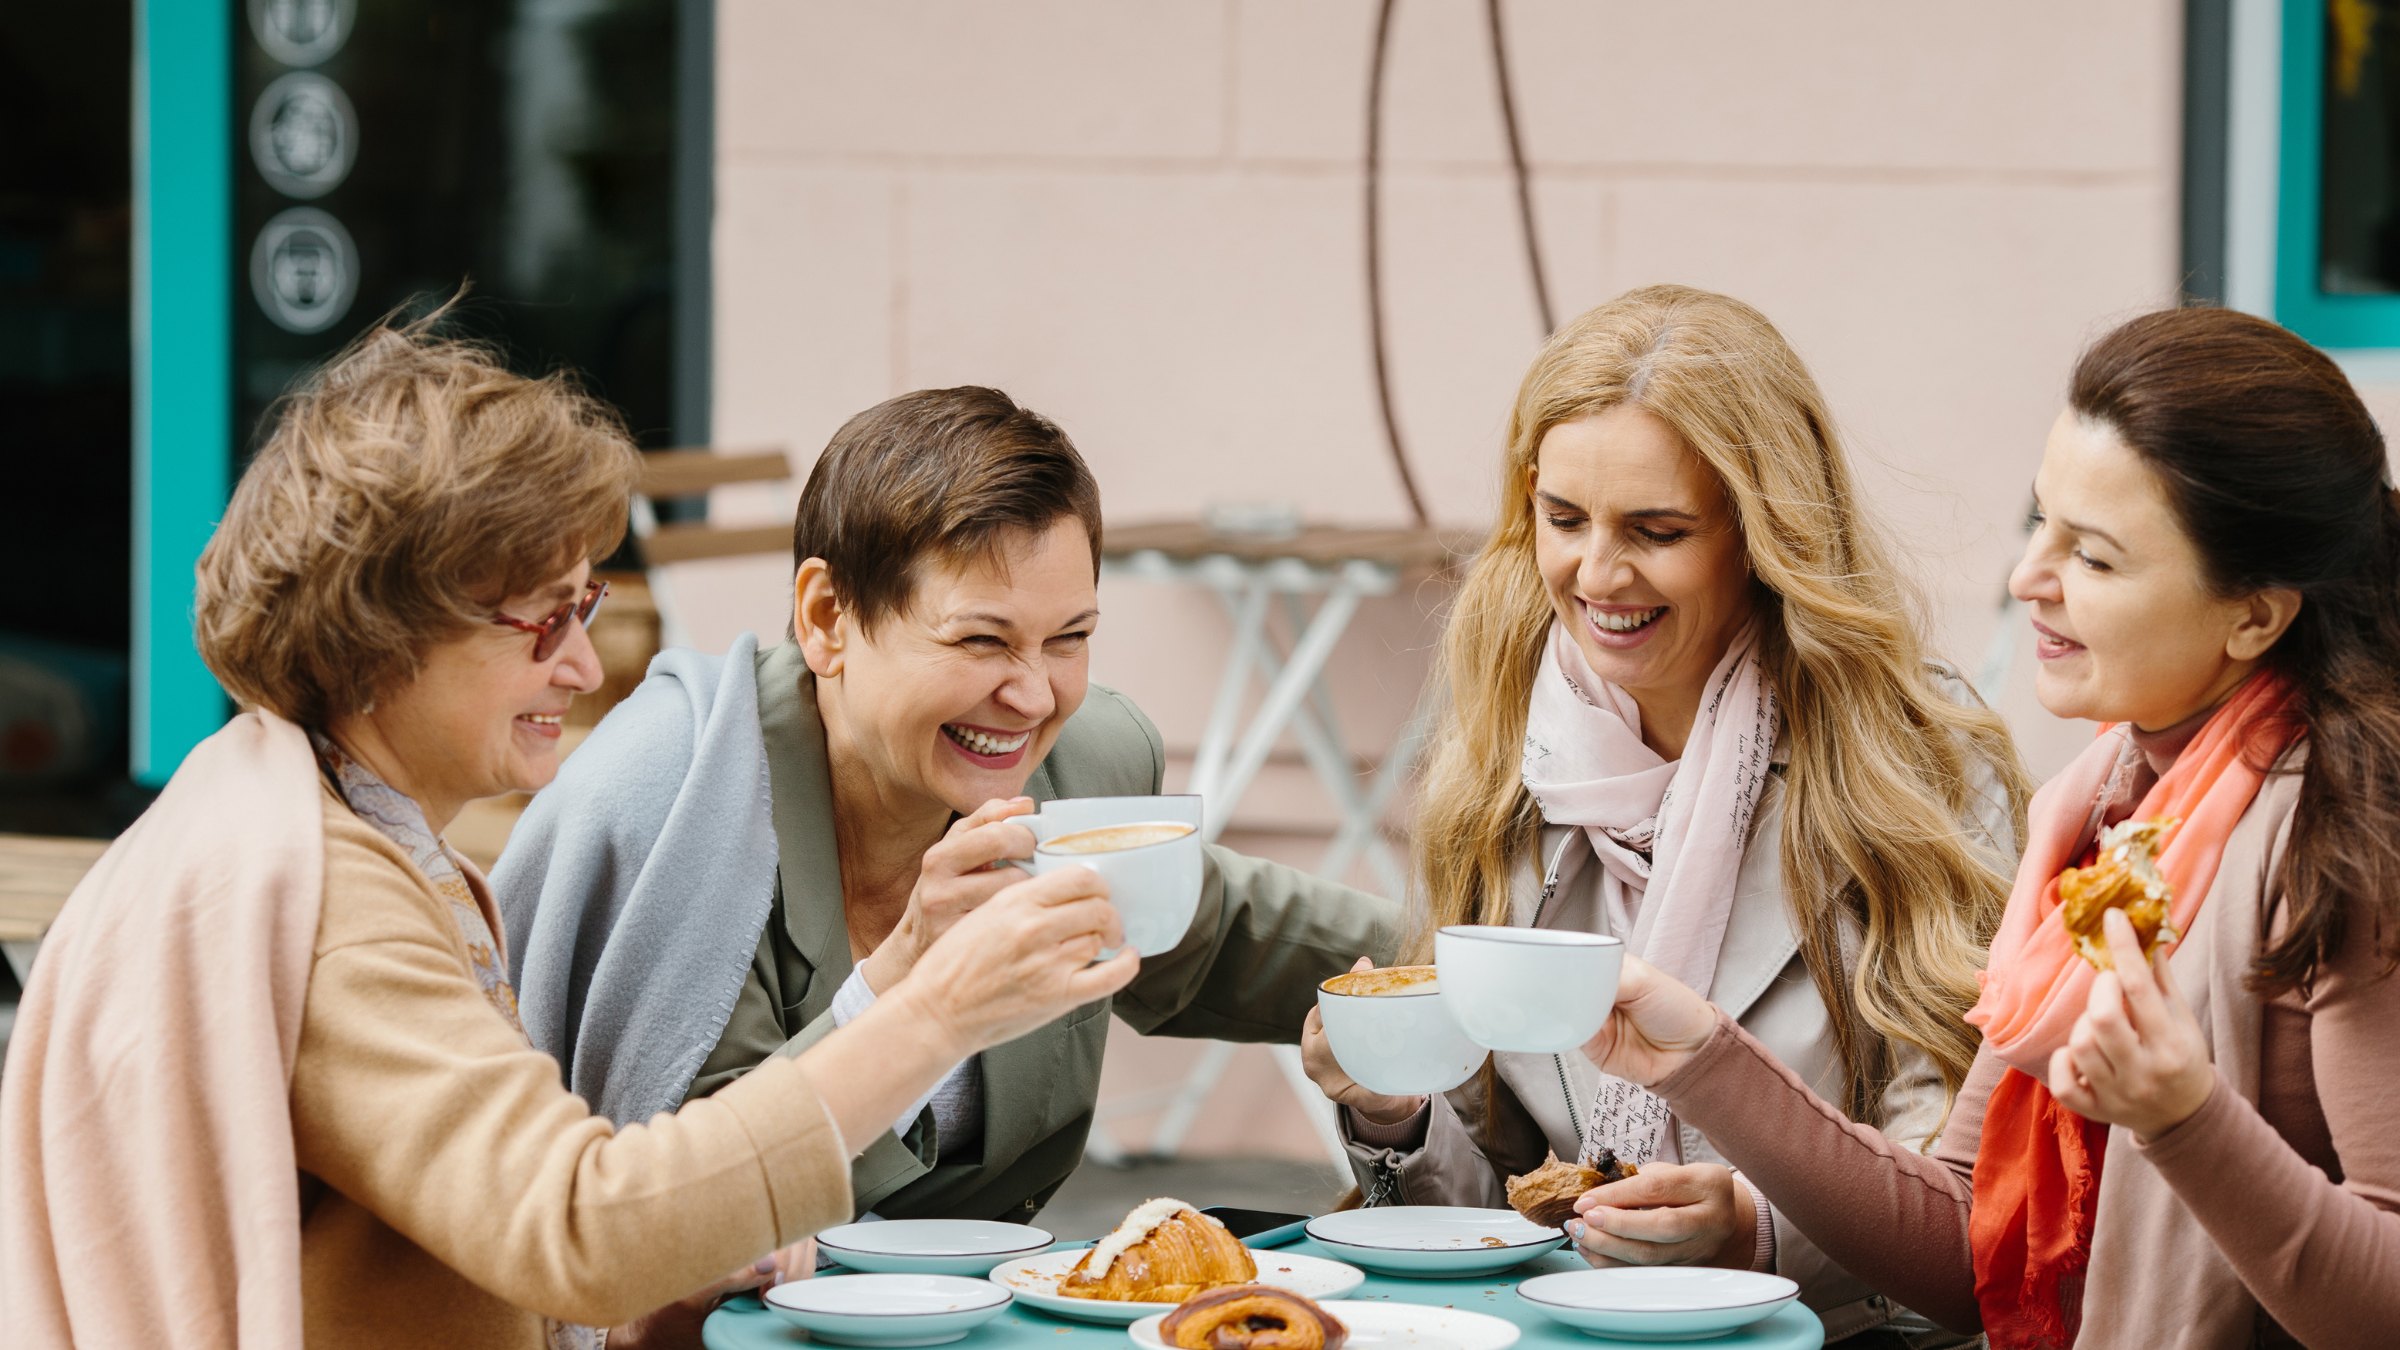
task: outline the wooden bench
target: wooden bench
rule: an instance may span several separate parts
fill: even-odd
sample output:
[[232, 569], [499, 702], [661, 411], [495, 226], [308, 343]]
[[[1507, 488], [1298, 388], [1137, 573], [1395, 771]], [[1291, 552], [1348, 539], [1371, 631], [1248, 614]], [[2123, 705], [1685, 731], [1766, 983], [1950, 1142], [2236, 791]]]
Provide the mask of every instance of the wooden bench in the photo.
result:
[[682, 620], [665, 567], [670, 564], [706, 559], [788, 553], [792, 544], [790, 525], [736, 526], [660, 521], [655, 502], [700, 496], [717, 487], [747, 483], [784, 481], [790, 477], [789, 461], [781, 449], [723, 450], [701, 448], [651, 451], [644, 454], [642, 472], [633, 503], [632, 524], [659, 617], [662, 641], [665, 646], [691, 646], [690, 631]]
[[792, 532], [788, 525], [726, 527], [702, 523], [670, 523], [657, 521], [654, 502], [675, 498], [699, 496], [716, 487], [745, 483], [784, 481], [790, 477], [789, 461], [780, 449], [725, 451], [709, 449], [676, 449], [645, 453], [634, 525], [645, 563], [653, 568], [669, 563], [710, 558], [789, 552]]
[[29, 976], [35, 952], [72, 891], [112, 841], [0, 834], [0, 947], [21, 984]]

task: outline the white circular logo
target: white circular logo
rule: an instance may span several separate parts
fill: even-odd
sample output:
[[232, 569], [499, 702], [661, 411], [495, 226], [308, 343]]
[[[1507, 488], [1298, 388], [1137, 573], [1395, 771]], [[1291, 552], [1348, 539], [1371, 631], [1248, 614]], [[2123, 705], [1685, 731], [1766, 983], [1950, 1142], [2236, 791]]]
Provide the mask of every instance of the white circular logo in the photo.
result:
[[259, 45], [276, 60], [290, 66], [313, 66], [329, 57], [342, 46], [353, 26], [356, 0], [249, 0], [248, 12], [251, 29]]
[[250, 144], [255, 164], [269, 184], [288, 196], [310, 199], [324, 195], [342, 182], [355, 162], [358, 123], [351, 104], [338, 84], [312, 72], [294, 72], [278, 78], [260, 95], [250, 118]]
[[254, 296], [264, 313], [282, 330], [309, 335], [331, 327], [343, 317], [355, 298], [359, 267], [355, 244], [345, 228], [329, 214], [315, 208], [295, 207], [274, 216], [259, 233], [251, 250], [250, 267]]

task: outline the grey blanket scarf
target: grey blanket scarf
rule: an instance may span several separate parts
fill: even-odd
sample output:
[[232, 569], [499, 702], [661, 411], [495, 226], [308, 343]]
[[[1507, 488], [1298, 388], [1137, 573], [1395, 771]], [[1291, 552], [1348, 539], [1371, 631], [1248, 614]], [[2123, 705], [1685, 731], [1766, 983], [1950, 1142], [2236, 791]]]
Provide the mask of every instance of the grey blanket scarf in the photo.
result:
[[[564, 1067], [566, 1086], [622, 1127], [678, 1107], [730, 1018], [770, 911], [778, 871], [769, 774], [757, 703], [754, 635], [742, 634], [723, 657], [674, 648], [653, 659], [646, 679], [565, 763], [554, 787], [534, 796], [490, 878], [506, 927], [512, 977], [527, 1034]], [[570, 814], [568, 804], [577, 801], [611, 801], [612, 809], [597, 818]]]

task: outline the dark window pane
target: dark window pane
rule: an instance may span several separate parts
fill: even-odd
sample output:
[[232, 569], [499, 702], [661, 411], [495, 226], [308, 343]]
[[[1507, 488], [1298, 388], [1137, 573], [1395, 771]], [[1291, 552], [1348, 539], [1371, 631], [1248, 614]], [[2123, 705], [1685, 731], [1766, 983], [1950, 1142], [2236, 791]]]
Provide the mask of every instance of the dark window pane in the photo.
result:
[[[570, 366], [620, 409], [644, 444], [665, 444], [670, 421], [675, 0], [355, 0], [254, 0], [238, 52], [236, 289], [239, 445], [251, 447], [273, 398], [382, 314], [405, 305], [438, 302], [472, 279], [460, 329], [500, 343], [515, 366], [530, 373]], [[354, 13], [348, 33], [324, 56], [328, 31]]]
[[17, 4], [0, 8], [0, 255], [0, 454], [13, 504], [6, 553], [11, 580], [0, 588], [0, 631], [121, 651], [128, 641], [131, 384], [129, 318], [131, 6], [120, 4]]
[[2380, 294], [2400, 291], [2400, 135], [2400, 24], [2390, 0], [2327, 0], [2322, 159], [2320, 290], [2332, 294]]

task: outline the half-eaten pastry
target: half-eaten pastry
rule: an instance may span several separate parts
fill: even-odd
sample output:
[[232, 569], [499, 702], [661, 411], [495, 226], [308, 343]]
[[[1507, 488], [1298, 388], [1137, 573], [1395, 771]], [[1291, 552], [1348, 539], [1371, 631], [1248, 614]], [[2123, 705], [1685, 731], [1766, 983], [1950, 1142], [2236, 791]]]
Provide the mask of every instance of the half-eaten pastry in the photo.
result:
[[1619, 1162], [1612, 1150], [1601, 1148], [1593, 1166], [1562, 1161], [1552, 1152], [1543, 1166], [1523, 1176], [1508, 1178], [1505, 1184], [1508, 1201], [1524, 1218], [1546, 1227], [1559, 1227], [1575, 1215], [1574, 1202], [1592, 1188], [1636, 1175], [1638, 1168]]
[[2180, 937], [2168, 920], [2174, 889], [2156, 870], [2156, 859], [2163, 834], [2178, 822], [2173, 819], [2144, 821], [2126, 820], [2105, 830], [2099, 837], [2096, 862], [2089, 868], [2068, 867], [2058, 877], [2061, 916], [2076, 951], [2099, 970], [2114, 967], [2102, 926], [2108, 909], [2122, 909], [2132, 923], [2146, 958], [2160, 941]]
[[1340, 1350], [1346, 1339], [1347, 1327], [1312, 1300], [1292, 1292], [1254, 1283], [1217, 1288], [1190, 1298], [1165, 1317], [1158, 1328], [1162, 1340], [1180, 1350]]
[[1244, 1284], [1256, 1278], [1256, 1265], [1248, 1249], [1219, 1222], [1177, 1199], [1158, 1197], [1133, 1210], [1115, 1231], [1100, 1241], [1069, 1271], [1056, 1290], [1058, 1296], [1109, 1301], [1179, 1303], [1218, 1286]]

